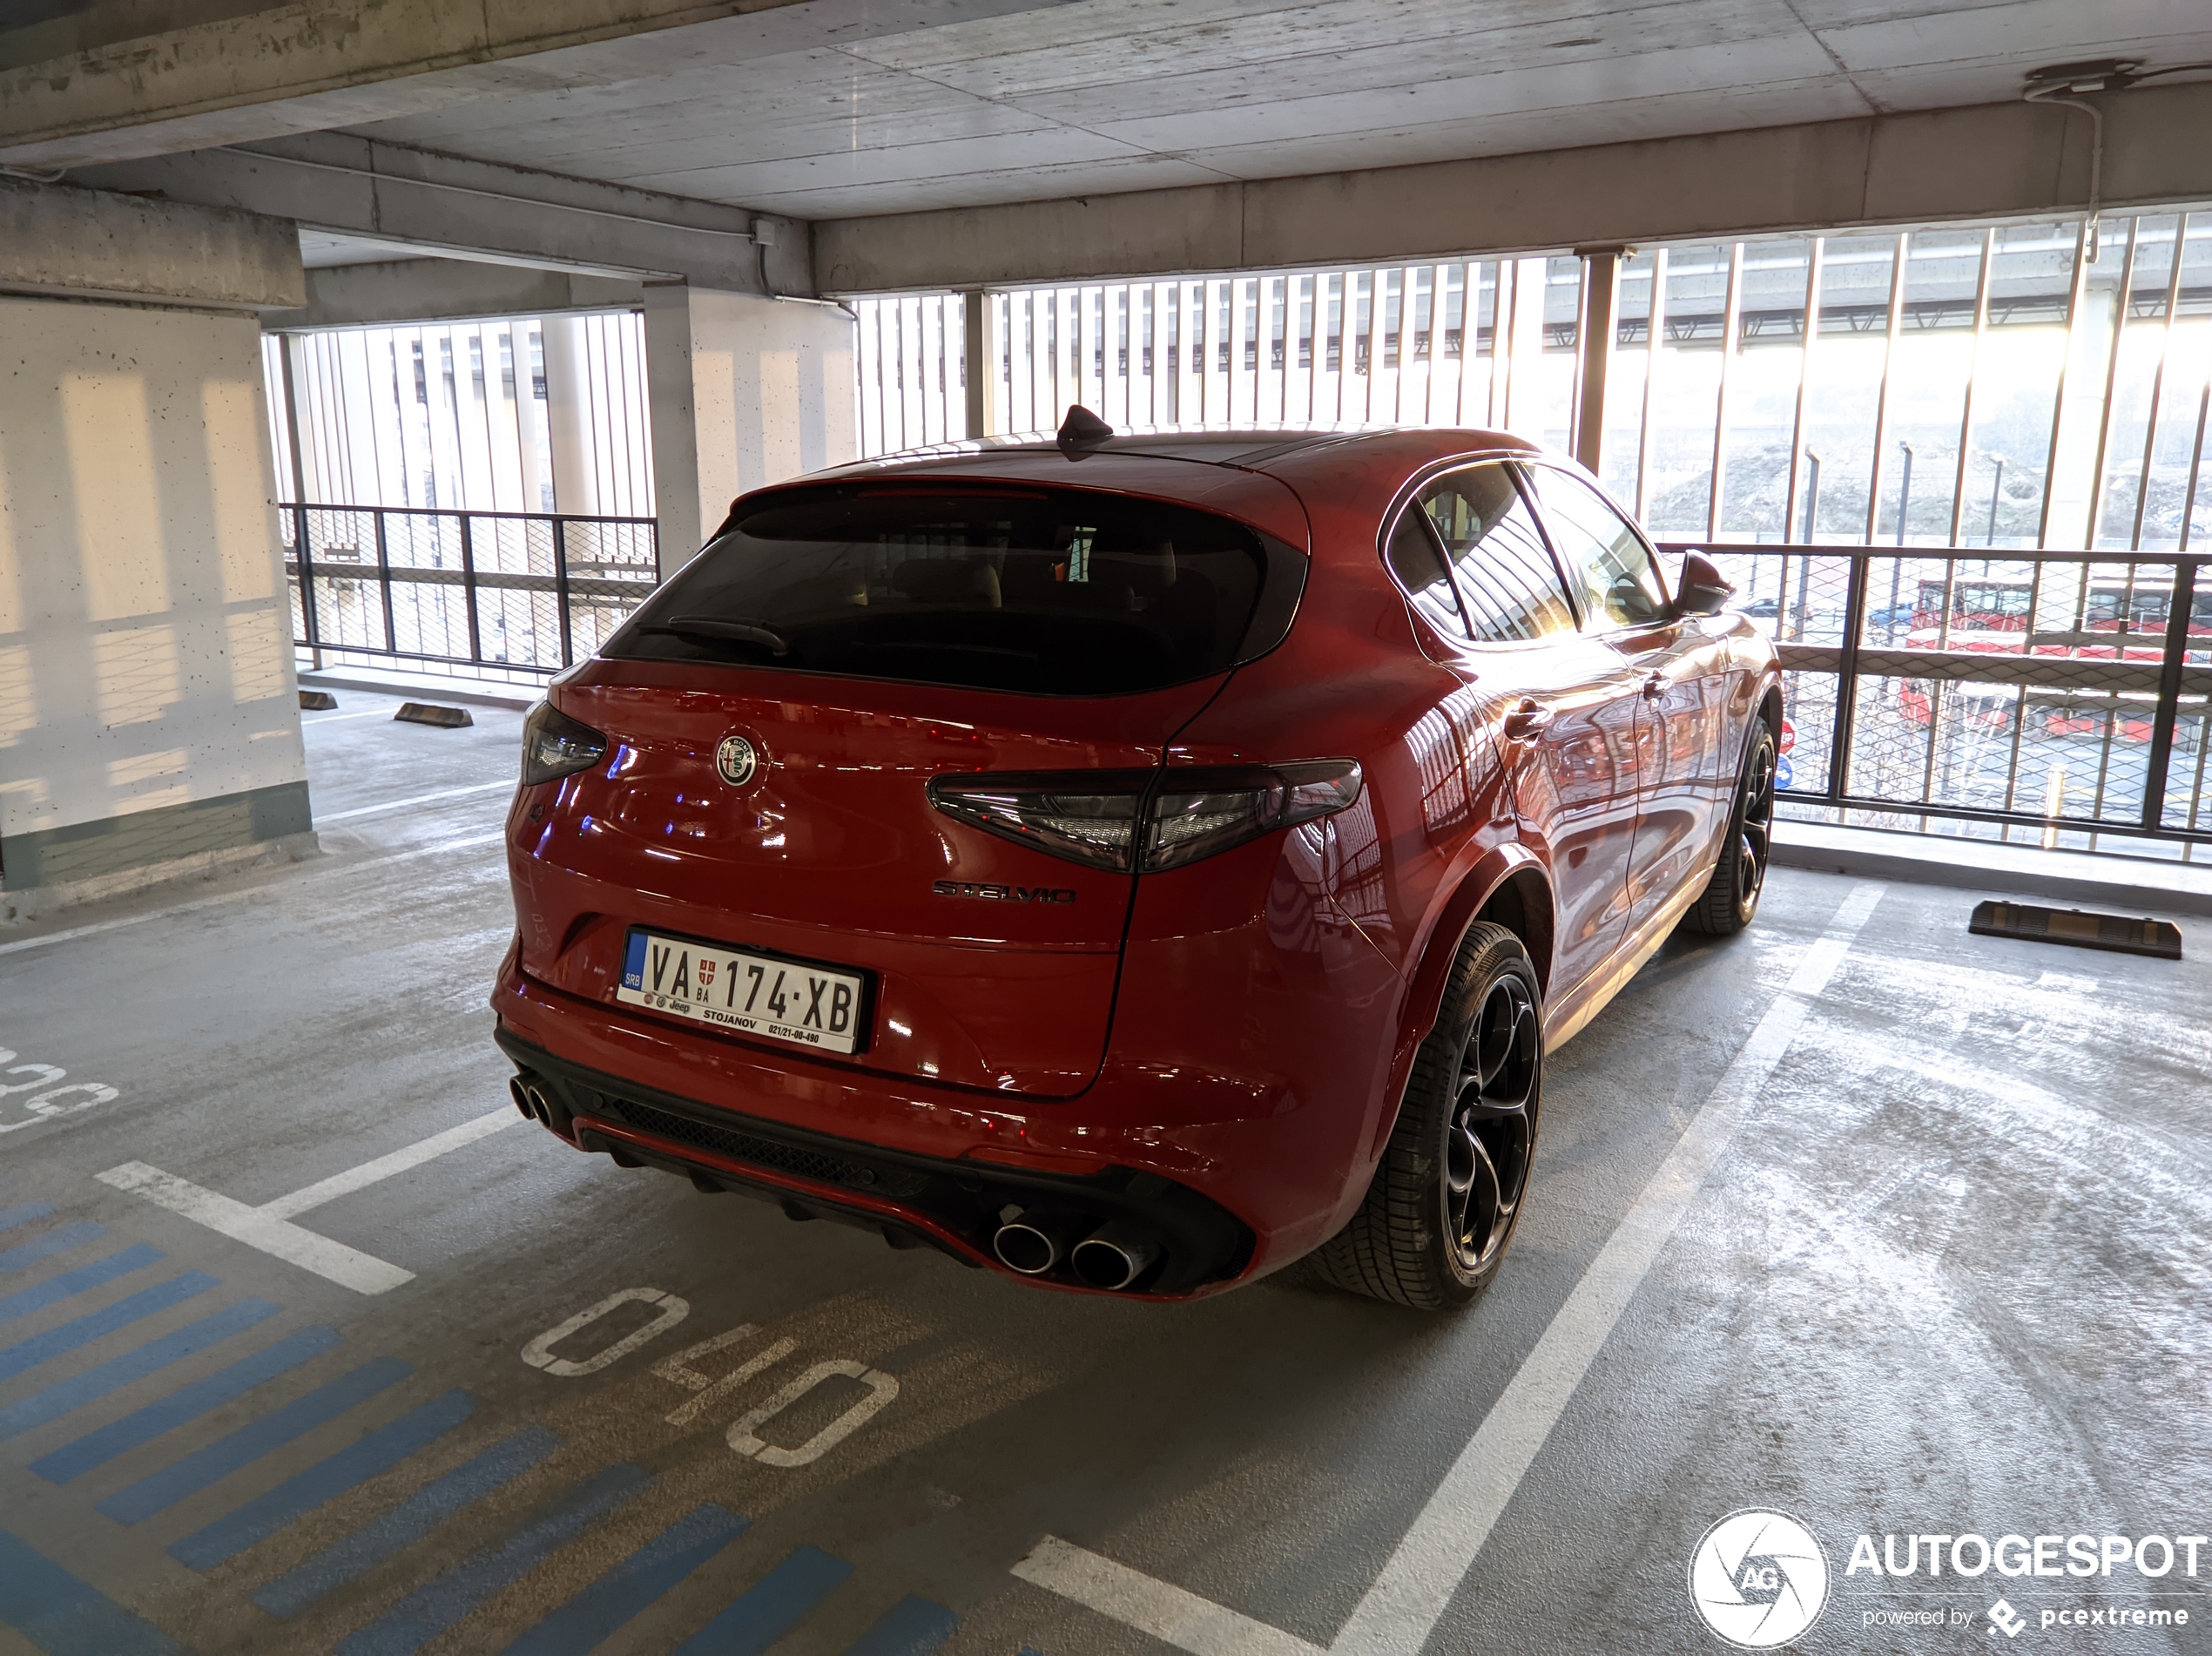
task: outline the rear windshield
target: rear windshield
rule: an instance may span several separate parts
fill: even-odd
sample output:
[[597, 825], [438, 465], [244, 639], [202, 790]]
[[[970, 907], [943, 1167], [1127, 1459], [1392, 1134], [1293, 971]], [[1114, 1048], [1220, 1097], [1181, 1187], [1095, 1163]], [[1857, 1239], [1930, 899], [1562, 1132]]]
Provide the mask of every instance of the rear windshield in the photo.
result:
[[1073, 489], [989, 489], [915, 483], [835, 487], [772, 498], [733, 522], [651, 598], [604, 650], [612, 658], [710, 662], [1032, 693], [1106, 695], [1160, 687], [1215, 674], [1279, 640], [1304, 575], [1304, 556], [1238, 523], [1190, 509]]

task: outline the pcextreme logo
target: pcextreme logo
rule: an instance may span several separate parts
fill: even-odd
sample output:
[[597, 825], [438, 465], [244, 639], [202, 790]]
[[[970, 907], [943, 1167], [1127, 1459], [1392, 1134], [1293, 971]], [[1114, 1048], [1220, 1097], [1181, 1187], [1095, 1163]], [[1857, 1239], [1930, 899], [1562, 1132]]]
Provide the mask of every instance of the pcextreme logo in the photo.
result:
[[1764, 1649], [1783, 1645], [1798, 1637], [1817, 1621], [1828, 1599], [1829, 1566], [1818, 1542], [1806, 1528], [1785, 1514], [1749, 1508], [1729, 1515], [1708, 1529], [1692, 1555], [1689, 1573], [1691, 1598], [1706, 1626], [1720, 1638], [1742, 1648]]

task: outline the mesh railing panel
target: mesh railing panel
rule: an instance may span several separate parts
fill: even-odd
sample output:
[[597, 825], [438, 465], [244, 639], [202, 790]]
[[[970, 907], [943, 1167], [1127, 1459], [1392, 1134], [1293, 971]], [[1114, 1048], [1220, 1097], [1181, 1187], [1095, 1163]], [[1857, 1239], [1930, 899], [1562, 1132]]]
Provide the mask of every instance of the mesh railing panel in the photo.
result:
[[301, 648], [532, 674], [550, 674], [592, 652], [650, 593], [659, 577], [654, 520], [288, 504], [280, 509], [296, 644]]

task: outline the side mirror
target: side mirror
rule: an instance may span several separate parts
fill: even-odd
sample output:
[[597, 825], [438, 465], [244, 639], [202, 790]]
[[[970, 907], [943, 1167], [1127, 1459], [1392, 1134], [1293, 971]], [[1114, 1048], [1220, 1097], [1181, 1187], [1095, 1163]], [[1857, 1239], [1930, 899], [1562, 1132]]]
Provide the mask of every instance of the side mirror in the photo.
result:
[[1736, 590], [1704, 555], [1693, 551], [1686, 556], [1682, 570], [1676, 608], [1679, 616], [1708, 616], [1720, 613]]

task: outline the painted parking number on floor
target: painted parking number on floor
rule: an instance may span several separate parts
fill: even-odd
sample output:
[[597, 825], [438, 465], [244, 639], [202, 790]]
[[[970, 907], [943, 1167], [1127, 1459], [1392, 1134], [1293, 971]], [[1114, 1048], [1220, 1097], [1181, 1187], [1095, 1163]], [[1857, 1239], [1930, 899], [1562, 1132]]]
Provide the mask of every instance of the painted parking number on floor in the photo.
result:
[[118, 1097], [117, 1089], [104, 1084], [78, 1082], [64, 1085], [67, 1073], [64, 1068], [42, 1063], [17, 1063], [17, 1053], [0, 1047], [0, 1112], [12, 1105], [26, 1112], [21, 1119], [0, 1119], [0, 1135], [82, 1112]]
[[[896, 1377], [847, 1357], [816, 1362], [729, 1428], [725, 1437], [734, 1452], [767, 1465], [789, 1468], [810, 1464], [851, 1436], [896, 1398], [900, 1386]], [[537, 1335], [520, 1353], [524, 1362], [557, 1377], [576, 1377], [601, 1371], [671, 1329], [689, 1315], [688, 1301], [653, 1288], [619, 1290]], [[781, 1338], [719, 1376], [700, 1371], [698, 1363], [761, 1332], [752, 1324], [744, 1324], [664, 1358], [651, 1372], [695, 1393], [665, 1416], [669, 1425], [687, 1426], [713, 1404], [797, 1351], [797, 1341]], [[826, 1381], [840, 1377], [858, 1382], [866, 1391], [801, 1444], [784, 1449], [760, 1437], [760, 1429]], [[570, 1361], [555, 1355], [553, 1348], [624, 1305], [634, 1301], [656, 1308], [652, 1319], [588, 1358]]]

